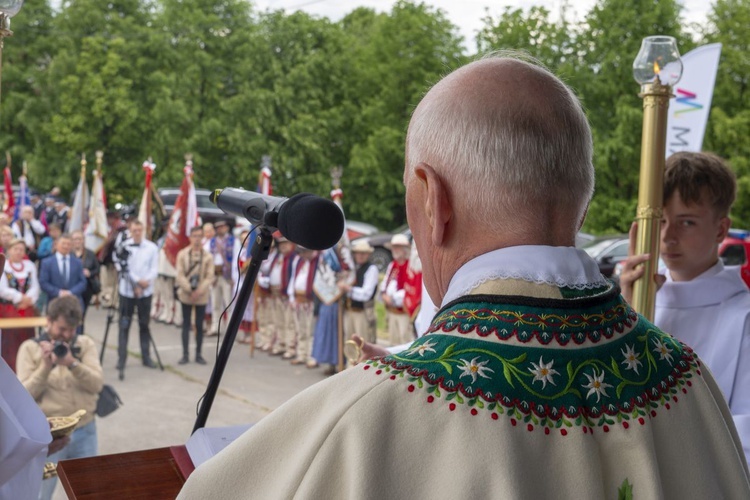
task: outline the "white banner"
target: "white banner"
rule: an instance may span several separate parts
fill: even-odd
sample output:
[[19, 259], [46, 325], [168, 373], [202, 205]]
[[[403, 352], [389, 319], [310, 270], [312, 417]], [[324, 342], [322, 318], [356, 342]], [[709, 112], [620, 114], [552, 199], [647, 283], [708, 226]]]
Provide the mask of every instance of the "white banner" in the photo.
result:
[[671, 100], [668, 115], [666, 153], [667, 157], [676, 152], [683, 151], [690, 151], [697, 152], [701, 151], [712, 99], [721, 50], [721, 43], [716, 43], [699, 47], [682, 56], [683, 68], [682, 78], [674, 87], [675, 98]]

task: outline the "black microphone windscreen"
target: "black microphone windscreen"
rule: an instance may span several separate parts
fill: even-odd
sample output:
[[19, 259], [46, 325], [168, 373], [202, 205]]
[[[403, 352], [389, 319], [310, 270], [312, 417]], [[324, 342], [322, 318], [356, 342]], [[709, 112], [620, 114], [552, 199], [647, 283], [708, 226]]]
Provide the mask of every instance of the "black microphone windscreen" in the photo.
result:
[[329, 200], [307, 193], [301, 193], [293, 196], [283, 203], [279, 209], [278, 228], [282, 235], [291, 241], [313, 250], [323, 250], [333, 247], [340, 239], [343, 233], [345, 225], [343, 212], [336, 204]]

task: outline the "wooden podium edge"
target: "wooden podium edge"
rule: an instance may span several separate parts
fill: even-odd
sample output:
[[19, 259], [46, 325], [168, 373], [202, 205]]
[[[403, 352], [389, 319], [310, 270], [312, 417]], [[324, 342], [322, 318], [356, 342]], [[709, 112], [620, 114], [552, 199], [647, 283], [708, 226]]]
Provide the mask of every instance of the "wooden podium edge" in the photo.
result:
[[[166, 498], [176, 496], [182, 486], [195, 467], [184, 445], [91, 457], [78, 459], [61, 460], [58, 464], [57, 470], [60, 481], [69, 499], [99, 499]], [[158, 464], [157, 480], [150, 478], [155, 490], [144, 490], [144, 485], [139, 477], [139, 472], [150, 470]]]
[[180, 445], [178, 446], [173, 446], [169, 447], [170, 452], [171, 452], [179, 471], [182, 475], [185, 481], [195, 469], [195, 467], [188, 453], [185, 445]]

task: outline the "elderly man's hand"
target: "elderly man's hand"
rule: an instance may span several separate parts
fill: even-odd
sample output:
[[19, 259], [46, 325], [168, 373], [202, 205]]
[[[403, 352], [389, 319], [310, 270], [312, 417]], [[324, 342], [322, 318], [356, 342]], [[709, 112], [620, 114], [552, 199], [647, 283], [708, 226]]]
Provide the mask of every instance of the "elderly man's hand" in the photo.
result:
[[[631, 226], [629, 233], [629, 256], [622, 264], [622, 271], [620, 275], [620, 284], [622, 296], [628, 303], [632, 304], [633, 283], [642, 277], [644, 273], [644, 268], [643, 264], [649, 260], [651, 254], [634, 255], [635, 251], [637, 230], [637, 224], [635, 221]], [[657, 290], [662, 286], [666, 279], [664, 275], [655, 274], [653, 278], [657, 286]]]
[[360, 363], [376, 357], [386, 356], [386, 355], [390, 354], [388, 350], [383, 347], [376, 344], [372, 344], [365, 341], [358, 334], [352, 335], [352, 339], [361, 349], [361, 354], [356, 363]]
[[[69, 443], [71, 439], [69, 435], [53, 439], [48, 446], [48, 452], [47, 457], [59, 451], [65, 447]], [[52, 428], [52, 424], [50, 421], [49, 424], [50, 428]]]

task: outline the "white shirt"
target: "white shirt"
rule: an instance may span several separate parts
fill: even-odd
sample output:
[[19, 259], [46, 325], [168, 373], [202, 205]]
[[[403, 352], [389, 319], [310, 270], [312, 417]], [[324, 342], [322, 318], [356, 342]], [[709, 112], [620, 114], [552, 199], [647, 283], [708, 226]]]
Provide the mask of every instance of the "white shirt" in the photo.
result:
[[0, 298], [18, 305], [24, 294], [13, 288], [10, 288], [6, 274], [7, 273], [11, 274], [18, 279], [29, 280], [29, 286], [26, 293], [35, 303], [39, 297], [40, 291], [40, 286], [38, 278], [38, 272], [36, 267], [31, 261], [23, 260], [21, 264], [22, 268], [19, 272], [13, 268], [10, 261], [6, 261], [4, 271], [0, 277]]
[[[141, 297], [147, 297], [153, 295], [153, 285], [158, 273], [158, 246], [151, 241], [144, 239], [137, 247], [131, 238], [124, 241], [124, 243], [130, 252], [128, 260], [129, 276], [120, 280], [119, 287], [119, 292], [121, 296], [131, 298], [135, 297], [132, 285], [141, 280], [147, 280], [149, 283], [148, 287], [142, 290]], [[112, 257], [117, 267], [118, 271], [121, 269], [116, 254]]]
[[309, 275], [311, 261], [301, 258], [297, 261], [292, 273], [293, 279], [290, 279], [287, 292], [291, 300], [293, 300], [296, 293], [303, 294], [307, 293], [308, 274]]
[[[36, 247], [36, 241], [34, 233], [35, 234], [42, 236], [46, 231], [45, 226], [39, 221], [33, 218], [30, 222], [24, 221], [19, 219], [16, 223], [12, 224], [13, 231], [16, 238], [21, 239], [25, 242], [28, 248], [33, 249]], [[23, 224], [25, 228], [23, 236], [20, 232], [19, 224]]]
[[[387, 267], [384, 278], [380, 286], [380, 292], [390, 297], [392, 306], [397, 308], [402, 307], [405, 296], [405, 288], [398, 289], [398, 282], [397, 277], [390, 275], [394, 266], [393, 260]], [[407, 270], [404, 267], [404, 272]]]
[[720, 259], [716, 264], [694, 279], [686, 282], [674, 282], [669, 272], [665, 272], [667, 280], [656, 296], [655, 325], [693, 348], [712, 373], [728, 403], [741, 439], [746, 457], [750, 460], [750, 293], [740, 276], [739, 269], [735, 267], [726, 267]]
[[[56, 251], [55, 255], [57, 262], [60, 275], [65, 283], [69, 282], [71, 274], [71, 257], [70, 253], [66, 255], [61, 254]], [[65, 260], [65, 265], [62, 264]]]
[[368, 302], [373, 296], [373, 294], [378, 285], [379, 277], [377, 266], [366, 262], [364, 265], [369, 266], [364, 276], [363, 283], [361, 286], [353, 286], [348, 295], [352, 300], [360, 302]]

